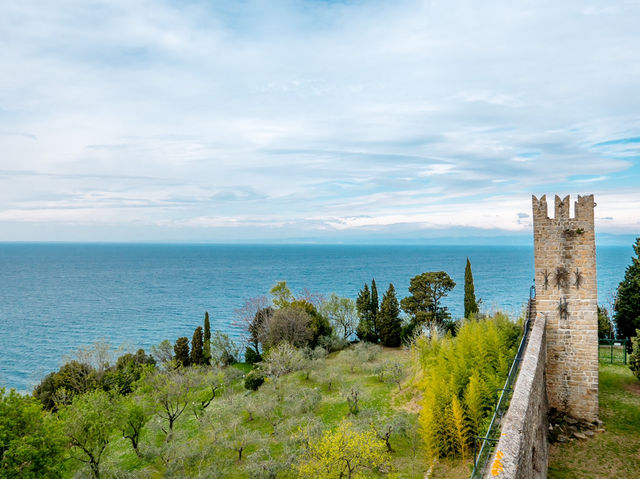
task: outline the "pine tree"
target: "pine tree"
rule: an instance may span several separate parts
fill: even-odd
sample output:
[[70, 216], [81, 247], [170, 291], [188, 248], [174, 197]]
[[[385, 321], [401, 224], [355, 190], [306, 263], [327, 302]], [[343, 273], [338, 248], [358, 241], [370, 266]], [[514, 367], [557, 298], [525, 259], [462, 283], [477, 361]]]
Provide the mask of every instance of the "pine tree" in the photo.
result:
[[198, 326], [195, 330], [192, 339], [191, 352], [190, 356], [191, 364], [196, 365], [200, 365], [204, 364], [203, 341], [203, 332], [202, 327]]
[[204, 364], [209, 365], [211, 360], [211, 348], [210, 350], [211, 335], [209, 313], [205, 311], [204, 328], [204, 337], [203, 356]]
[[175, 341], [174, 349], [175, 359], [178, 365], [186, 367], [190, 365], [189, 342], [187, 337], [180, 337]]
[[640, 236], [636, 241], [633, 247], [637, 257], [632, 258], [632, 263], [627, 267], [623, 281], [619, 284], [616, 303], [614, 307], [617, 336], [627, 338], [628, 342], [628, 349], [631, 350], [631, 343], [629, 340], [636, 335], [636, 330], [640, 328]]
[[391, 347], [396, 347], [400, 345], [401, 341], [402, 324], [400, 318], [400, 309], [393, 284], [390, 283], [387, 292], [384, 294], [377, 318], [379, 328], [380, 338], [383, 345]]
[[467, 257], [465, 272], [464, 304], [464, 317], [467, 318], [478, 313], [478, 306], [476, 300], [474, 289], [474, 285], [472, 273], [471, 266], [469, 259]]

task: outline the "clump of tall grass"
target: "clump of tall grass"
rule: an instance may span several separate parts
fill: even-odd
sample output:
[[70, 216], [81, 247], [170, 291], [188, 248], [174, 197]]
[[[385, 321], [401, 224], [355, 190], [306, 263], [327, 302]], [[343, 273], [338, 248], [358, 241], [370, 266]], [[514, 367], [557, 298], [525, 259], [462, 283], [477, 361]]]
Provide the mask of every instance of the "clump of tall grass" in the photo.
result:
[[486, 319], [469, 319], [461, 322], [456, 336], [436, 334], [418, 337], [413, 344], [413, 357], [422, 373], [418, 386], [422, 393], [421, 411], [419, 418], [421, 433], [427, 453], [431, 458], [460, 455], [464, 458], [468, 457], [474, 436], [481, 434], [495, 404], [498, 389], [504, 384], [511, 360], [514, 356], [521, 328], [500, 312]]

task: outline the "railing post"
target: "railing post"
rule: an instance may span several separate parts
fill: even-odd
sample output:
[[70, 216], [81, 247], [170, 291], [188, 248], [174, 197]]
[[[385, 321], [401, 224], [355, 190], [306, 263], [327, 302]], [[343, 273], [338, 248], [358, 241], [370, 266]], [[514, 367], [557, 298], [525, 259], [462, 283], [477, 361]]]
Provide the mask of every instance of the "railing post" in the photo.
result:
[[610, 341], [610, 350], [611, 364], [613, 364], [613, 353], [614, 341]]

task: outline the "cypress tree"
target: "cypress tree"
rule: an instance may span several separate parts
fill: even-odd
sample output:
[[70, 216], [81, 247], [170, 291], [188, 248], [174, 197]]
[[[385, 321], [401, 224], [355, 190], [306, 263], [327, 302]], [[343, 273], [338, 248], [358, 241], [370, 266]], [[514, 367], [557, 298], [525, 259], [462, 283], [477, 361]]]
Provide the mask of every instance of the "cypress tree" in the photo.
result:
[[392, 347], [396, 347], [400, 345], [401, 341], [402, 324], [400, 318], [400, 309], [393, 284], [390, 283], [387, 291], [384, 295], [380, 306], [380, 310], [377, 317], [377, 321], [379, 326], [380, 338], [383, 345]]
[[379, 310], [379, 304], [377, 288], [376, 284], [375, 279], [372, 279], [371, 288], [371, 297], [370, 312], [371, 320], [373, 328], [373, 333], [375, 337], [375, 341], [372, 342], [378, 342], [380, 335], [379, 327], [377, 319], [378, 314]]
[[471, 269], [471, 265], [469, 260], [467, 257], [465, 272], [464, 304], [464, 317], [467, 318], [478, 313], [478, 307], [475, 296], [473, 278]]
[[203, 356], [204, 364], [208, 365], [210, 364], [211, 356], [210, 344], [211, 336], [209, 313], [205, 311], [204, 328], [204, 337]]
[[192, 338], [191, 353], [190, 357], [192, 365], [200, 365], [204, 364], [203, 343], [203, 332], [202, 327], [198, 326], [195, 330]]
[[375, 342], [376, 340], [371, 315], [371, 295], [368, 284], [366, 282], [363, 288], [359, 293], [356, 303], [357, 312], [360, 320], [356, 333], [359, 339], [364, 341]]
[[186, 367], [190, 365], [189, 342], [187, 337], [181, 337], [176, 340], [174, 347], [175, 358], [178, 366], [182, 366]]

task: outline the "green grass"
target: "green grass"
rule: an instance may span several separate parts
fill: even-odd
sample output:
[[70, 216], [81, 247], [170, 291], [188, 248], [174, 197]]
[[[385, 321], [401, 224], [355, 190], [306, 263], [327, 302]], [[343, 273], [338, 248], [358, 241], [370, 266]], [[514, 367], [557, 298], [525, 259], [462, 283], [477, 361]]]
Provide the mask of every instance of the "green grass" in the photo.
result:
[[600, 363], [600, 418], [604, 423], [606, 432], [597, 433], [594, 438], [562, 444], [553, 444], [550, 448], [550, 459], [548, 477], [552, 479], [565, 479], [636, 478], [640, 477], [640, 383], [626, 366]]

